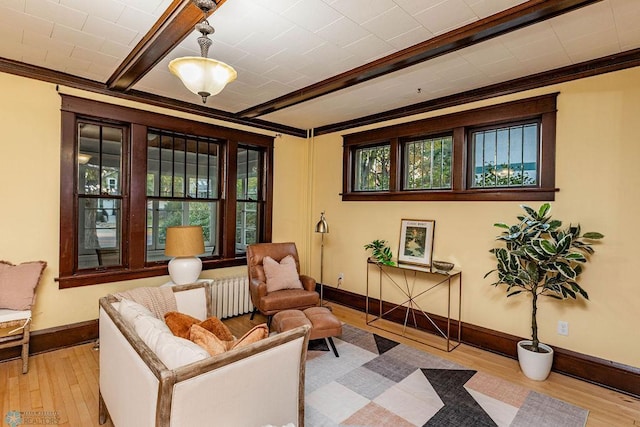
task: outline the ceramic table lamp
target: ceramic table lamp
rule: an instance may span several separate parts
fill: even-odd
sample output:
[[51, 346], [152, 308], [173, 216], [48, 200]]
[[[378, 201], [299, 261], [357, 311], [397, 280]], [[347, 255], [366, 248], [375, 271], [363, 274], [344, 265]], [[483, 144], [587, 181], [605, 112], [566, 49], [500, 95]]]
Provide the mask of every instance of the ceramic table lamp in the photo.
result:
[[165, 251], [165, 255], [174, 257], [169, 263], [168, 268], [171, 279], [174, 284], [186, 284], [196, 282], [202, 270], [202, 260], [196, 256], [205, 252], [202, 226], [176, 226], [167, 228]]

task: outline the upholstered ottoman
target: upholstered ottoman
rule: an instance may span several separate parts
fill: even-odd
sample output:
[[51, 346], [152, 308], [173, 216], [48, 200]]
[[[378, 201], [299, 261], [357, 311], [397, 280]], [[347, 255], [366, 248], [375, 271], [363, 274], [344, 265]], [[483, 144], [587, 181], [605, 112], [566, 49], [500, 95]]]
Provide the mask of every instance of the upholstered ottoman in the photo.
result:
[[272, 323], [276, 332], [283, 332], [305, 324], [311, 326], [310, 335], [310, 340], [325, 338], [337, 358], [339, 356], [334, 343], [332, 337], [342, 335], [342, 323], [325, 307], [312, 307], [302, 311], [300, 310], [286, 310], [278, 312], [273, 316]]

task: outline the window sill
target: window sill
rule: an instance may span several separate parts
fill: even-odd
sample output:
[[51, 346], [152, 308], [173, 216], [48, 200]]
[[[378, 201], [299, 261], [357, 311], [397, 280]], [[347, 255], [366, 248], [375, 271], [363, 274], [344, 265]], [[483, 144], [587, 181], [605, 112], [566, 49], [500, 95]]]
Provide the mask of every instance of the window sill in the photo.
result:
[[557, 188], [524, 188], [522, 189], [507, 189], [473, 190], [447, 191], [438, 190], [430, 191], [379, 192], [352, 192], [342, 194], [342, 201], [555, 201], [555, 193], [560, 190]]
[[[133, 269], [114, 268], [101, 270], [79, 272], [73, 275], [56, 278], [59, 284], [59, 288], [63, 289], [100, 284], [125, 281], [151, 277], [164, 276], [168, 276], [167, 263], [162, 263], [135, 270]], [[246, 256], [229, 259], [203, 260], [203, 270], [246, 265]]]

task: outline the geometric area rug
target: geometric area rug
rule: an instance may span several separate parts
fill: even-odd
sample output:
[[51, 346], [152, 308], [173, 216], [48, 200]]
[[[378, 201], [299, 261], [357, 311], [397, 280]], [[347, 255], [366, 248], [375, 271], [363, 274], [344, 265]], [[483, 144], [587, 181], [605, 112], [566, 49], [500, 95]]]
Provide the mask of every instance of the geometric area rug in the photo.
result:
[[467, 426], [515, 426], [584, 427], [588, 416], [587, 410], [484, 373], [478, 372], [436, 356], [343, 323], [343, 335], [334, 341], [340, 356], [336, 358], [323, 341], [311, 342], [306, 363], [305, 406], [305, 427], [332, 426], [365, 426], [369, 427], [442, 426], [462, 427]]

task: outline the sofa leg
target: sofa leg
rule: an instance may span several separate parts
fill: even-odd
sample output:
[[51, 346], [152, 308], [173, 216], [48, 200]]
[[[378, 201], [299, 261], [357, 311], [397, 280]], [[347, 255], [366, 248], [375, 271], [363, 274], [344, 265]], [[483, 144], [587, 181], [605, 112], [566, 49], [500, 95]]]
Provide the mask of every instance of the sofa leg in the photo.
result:
[[254, 307], [254, 308], [251, 314], [250, 319], [251, 320], [253, 320], [256, 313], [257, 312], [257, 308]]
[[326, 339], [330, 346], [333, 352], [336, 357], [339, 357], [339, 355], [336, 348], [333, 340], [332, 337], [327, 337]]
[[108, 416], [108, 415], [105, 403], [102, 396], [100, 392], [99, 393], [99, 424], [102, 425], [106, 423]]

